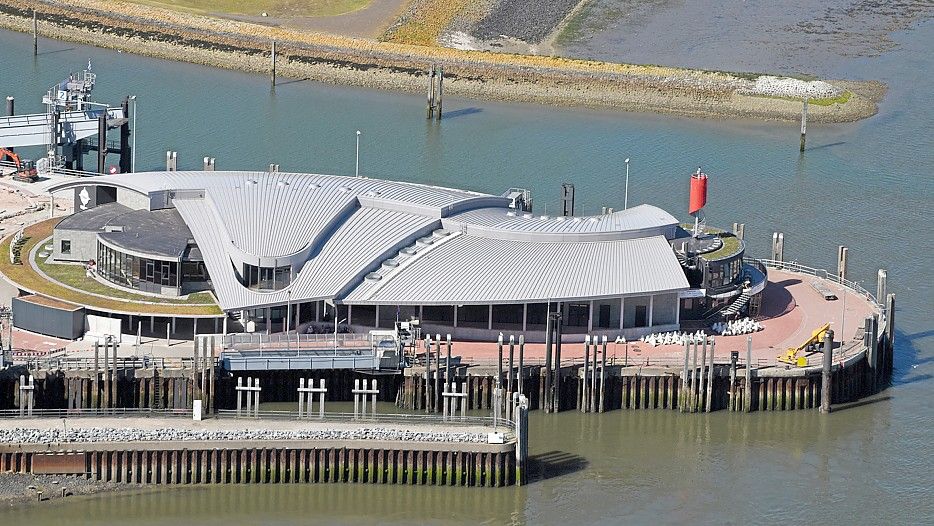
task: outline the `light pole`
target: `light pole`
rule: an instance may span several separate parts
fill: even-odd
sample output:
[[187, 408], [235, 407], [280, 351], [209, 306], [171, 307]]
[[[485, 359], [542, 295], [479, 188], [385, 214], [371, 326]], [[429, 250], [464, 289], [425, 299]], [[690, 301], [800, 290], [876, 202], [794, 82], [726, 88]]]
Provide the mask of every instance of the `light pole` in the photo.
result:
[[361, 131], [357, 129], [356, 134], [356, 153], [355, 172], [355, 176], [359, 178], [359, 169], [360, 147], [360, 141]]
[[132, 110], [133, 114], [133, 121], [131, 153], [131, 172], [135, 174], [136, 146], [136, 139], [137, 131], [136, 124], [137, 108], [136, 95], [133, 95], [128, 98], [133, 102]]
[[630, 160], [628, 157], [624, 160], [626, 167], [625, 189], [624, 204], [624, 210], [628, 208], [628, 199], [629, 177], [629, 164]]
[[335, 318], [334, 333], [334, 355], [337, 356], [337, 340], [338, 328], [339, 324], [347, 321], [347, 318], [337, 321], [337, 310], [335, 306], [335, 313], [334, 320]]

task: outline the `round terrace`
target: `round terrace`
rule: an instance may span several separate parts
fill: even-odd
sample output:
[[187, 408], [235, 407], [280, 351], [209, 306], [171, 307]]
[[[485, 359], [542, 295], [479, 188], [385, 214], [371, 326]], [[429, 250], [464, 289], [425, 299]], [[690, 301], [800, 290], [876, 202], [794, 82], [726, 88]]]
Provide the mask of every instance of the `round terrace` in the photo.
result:
[[[883, 310], [872, 295], [855, 284], [842, 281], [823, 272], [788, 263], [769, 262], [768, 282], [763, 293], [760, 315], [756, 319], [764, 329], [747, 335], [716, 336], [716, 354], [718, 362], [728, 362], [731, 351], [738, 351], [741, 363], [745, 361], [748, 336], [752, 338], [752, 361], [759, 366], [787, 366], [777, 358], [789, 349], [797, 347], [806, 341], [814, 332], [828, 322], [834, 332], [837, 349], [834, 361], [863, 351], [862, 343], [865, 319], [878, 314], [882, 325]], [[640, 366], [667, 365], [680, 367], [683, 363], [684, 345], [654, 345], [641, 341], [617, 342], [610, 338], [607, 347], [607, 361], [616, 365]], [[489, 343], [475, 342], [458, 342], [456, 348], [463, 361], [472, 364], [495, 364], [498, 354], [497, 347]], [[585, 347], [579, 343], [562, 345], [562, 365], [582, 363]], [[545, 348], [542, 343], [525, 344], [525, 365], [539, 365], [544, 362]], [[819, 356], [802, 353], [810, 366], [821, 364]], [[831, 292], [837, 298], [832, 300], [825, 299], [825, 292]], [[707, 335], [713, 335], [710, 329], [706, 329]]]
[[125, 333], [135, 333], [139, 328], [144, 334], [165, 336], [167, 326], [170, 333], [189, 337], [195, 330], [195, 320], [199, 321], [200, 332], [218, 331], [225, 317], [210, 291], [175, 297], [168, 297], [119, 289], [90, 275], [83, 264], [56, 262], [52, 260], [50, 247], [53, 229], [62, 218], [52, 218], [26, 227], [18, 234], [9, 235], [0, 242], [0, 273], [23, 293], [53, 298], [80, 308], [83, 314], [105, 318], [120, 318]]

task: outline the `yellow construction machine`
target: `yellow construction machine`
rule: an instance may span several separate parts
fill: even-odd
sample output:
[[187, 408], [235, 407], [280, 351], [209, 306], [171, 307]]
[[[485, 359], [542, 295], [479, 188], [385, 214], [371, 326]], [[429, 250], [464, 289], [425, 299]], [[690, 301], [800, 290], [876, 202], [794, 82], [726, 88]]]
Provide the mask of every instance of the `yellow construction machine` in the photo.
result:
[[794, 365], [798, 367], [803, 367], [807, 366], [807, 358], [798, 354], [803, 353], [818, 345], [823, 341], [825, 333], [830, 329], [830, 323], [827, 323], [813, 331], [810, 338], [797, 347], [787, 349], [785, 353], [777, 358], [779, 362]]

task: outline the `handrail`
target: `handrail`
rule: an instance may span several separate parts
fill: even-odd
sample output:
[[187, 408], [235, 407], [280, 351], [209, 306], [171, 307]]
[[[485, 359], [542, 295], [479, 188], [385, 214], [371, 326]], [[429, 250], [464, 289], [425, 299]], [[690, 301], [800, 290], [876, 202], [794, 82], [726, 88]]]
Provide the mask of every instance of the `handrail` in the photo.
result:
[[856, 282], [842, 278], [835, 274], [823, 269], [805, 266], [793, 261], [789, 262], [767, 259], [758, 259], [758, 261], [768, 268], [774, 268], [807, 274], [831, 281], [849, 289], [871, 301], [877, 307], [884, 312], [885, 308], [873, 294]]

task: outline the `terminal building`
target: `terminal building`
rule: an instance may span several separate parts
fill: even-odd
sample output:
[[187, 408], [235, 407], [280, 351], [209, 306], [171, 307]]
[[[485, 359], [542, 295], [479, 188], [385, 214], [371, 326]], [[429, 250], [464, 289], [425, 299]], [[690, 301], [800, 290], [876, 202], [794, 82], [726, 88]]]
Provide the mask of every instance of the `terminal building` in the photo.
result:
[[[561, 312], [564, 335], [600, 334], [633, 339], [648, 333], [678, 330], [712, 317], [753, 313], [766, 280], [764, 267], [744, 257], [745, 244], [732, 233], [683, 225], [671, 214], [650, 204], [594, 216], [550, 216], [532, 212], [521, 191], [499, 196], [418, 184], [351, 177], [273, 172], [174, 171], [97, 176], [61, 182], [50, 189], [56, 196], [73, 195], [76, 212], [56, 223], [48, 263], [85, 265], [89, 276], [117, 291], [153, 297], [154, 302], [210, 290], [221, 310], [225, 332], [302, 330], [314, 332], [334, 320], [356, 332], [393, 327], [396, 322], [418, 319], [424, 331], [446, 333], [463, 340], [494, 340], [499, 332], [525, 332], [527, 340], [543, 340], [548, 312]], [[125, 332], [136, 333], [133, 317], [116, 311], [112, 316], [124, 318]]]

